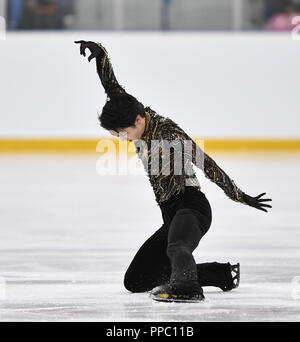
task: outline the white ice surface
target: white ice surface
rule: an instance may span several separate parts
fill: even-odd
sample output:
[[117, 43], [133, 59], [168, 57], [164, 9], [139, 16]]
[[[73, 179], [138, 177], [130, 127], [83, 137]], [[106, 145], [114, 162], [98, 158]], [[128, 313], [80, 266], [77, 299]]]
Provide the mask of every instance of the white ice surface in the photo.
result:
[[221, 261], [241, 262], [241, 284], [239, 289], [228, 293], [212, 288], [204, 288], [207, 301], [201, 304], [170, 304], [151, 302], [147, 293], [137, 294], [128, 293], [123, 286], [123, 276], [138, 247], [163, 224], [159, 208], [155, 203], [151, 187], [145, 176], [99, 176], [96, 172], [97, 156], [53, 156], [1, 155], [0, 160], [1, 171], [0, 176], [0, 321], [205, 321], [300, 321], [300, 299], [296, 301], [297, 288], [291, 283], [294, 277], [300, 276], [300, 216], [299, 212], [300, 168], [300, 157], [244, 158], [215, 157], [218, 163], [243, 190], [253, 196], [266, 191], [273, 200], [273, 210], [267, 214], [229, 200], [217, 186], [205, 179], [199, 170], [199, 179], [213, 209], [213, 222], [209, 231], [200, 243], [194, 255], [197, 262]]

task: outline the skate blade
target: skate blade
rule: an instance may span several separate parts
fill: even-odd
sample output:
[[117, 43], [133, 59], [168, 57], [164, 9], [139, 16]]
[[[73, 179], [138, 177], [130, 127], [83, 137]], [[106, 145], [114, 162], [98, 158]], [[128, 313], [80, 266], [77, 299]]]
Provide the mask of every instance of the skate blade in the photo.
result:
[[171, 302], [178, 303], [203, 303], [205, 300], [205, 298], [200, 298], [188, 299], [172, 298], [165, 296], [151, 296], [151, 299], [158, 302], [162, 302], [173, 303]]

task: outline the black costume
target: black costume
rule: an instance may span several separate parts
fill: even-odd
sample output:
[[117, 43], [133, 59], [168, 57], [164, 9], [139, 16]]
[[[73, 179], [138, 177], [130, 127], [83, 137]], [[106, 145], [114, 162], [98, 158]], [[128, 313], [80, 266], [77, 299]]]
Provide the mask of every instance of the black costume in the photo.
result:
[[[161, 210], [164, 224], [143, 245], [136, 254], [125, 275], [124, 282], [126, 289], [133, 292], [141, 292], [148, 291], [157, 286], [168, 282], [185, 284], [201, 293], [201, 286], [216, 286], [227, 290], [231, 285], [232, 280], [230, 268], [230, 264], [210, 263], [196, 265], [192, 253], [211, 225], [212, 216], [210, 204], [201, 189], [193, 168], [192, 163], [203, 169], [205, 176], [217, 184], [233, 200], [243, 203], [243, 193], [217, 164], [206, 154], [197, 145], [175, 122], [168, 118], [159, 115], [149, 107], [145, 107], [145, 129], [140, 141], [135, 141], [136, 151], [144, 166], [154, 191], [156, 201]], [[100, 58], [96, 58], [97, 69], [100, 79], [109, 98], [113, 98], [115, 94], [126, 94], [125, 89], [117, 81], [107, 53], [104, 47], [99, 43], [98, 44], [105, 54]], [[168, 142], [172, 143], [167, 158], [164, 147], [168, 147]], [[190, 149], [186, 148], [185, 141], [190, 141]], [[155, 166], [153, 156], [159, 156]], [[182, 164], [182, 158], [175, 158], [182, 155], [186, 156]], [[159, 158], [165, 162], [161, 168]], [[181, 162], [178, 170], [178, 160]]]
[[[131, 263], [125, 275], [124, 284], [127, 289], [132, 292], [141, 292], [148, 291], [159, 285], [163, 284], [169, 281], [171, 277], [172, 269], [170, 259], [174, 261], [173, 270], [173, 278], [182, 279], [197, 280], [200, 286], [215, 286], [226, 290], [232, 286], [232, 280], [229, 264], [211, 263], [195, 264], [191, 254], [209, 228], [211, 223], [211, 209], [208, 201], [203, 193], [188, 187], [185, 193], [178, 196], [176, 200], [172, 199], [167, 203], [161, 205], [162, 216], [164, 223], [142, 246], [137, 253]], [[197, 206], [197, 210], [193, 209]]]

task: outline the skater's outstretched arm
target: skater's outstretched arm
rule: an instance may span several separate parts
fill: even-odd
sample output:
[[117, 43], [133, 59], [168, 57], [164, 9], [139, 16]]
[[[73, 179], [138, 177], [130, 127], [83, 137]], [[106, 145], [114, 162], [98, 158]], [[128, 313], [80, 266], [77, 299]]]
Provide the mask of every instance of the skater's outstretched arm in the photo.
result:
[[[266, 193], [261, 194], [255, 197], [252, 197], [246, 194], [240, 189], [236, 185], [232, 179], [218, 166], [216, 162], [199, 147], [178, 125], [174, 125], [172, 130], [165, 130], [164, 138], [173, 142], [172, 145], [174, 148], [174, 153], [184, 153], [184, 164], [191, 162], [203, 171], [206, 177], [223, 189], [223, 190], [228, 197], [234, 201], [242, 203], [263, 211], [267, 212], [266, 207], [271, 208], [271, 206], [264, 203], [272, 200], [262, 198]], [[191, 142], [193, 148], [185, 148], [185, 141]]]
[[264, 203], [265, 202], [273, 201], [271, 199], [261, 198], [267, 193], [263, 193], [255, 197], [250, 196], [246, 194], [240, 189], [236, 186], [234, 182], [216, 163], [212, 158], [202, 151], [198, 145], [194, 143], [200, 151], [201, 150], [204, 155], [204, 170], [205, 176], [222, 188], [226, 195], [233, 200], [253, 207], [260, 210], [267, 212], [266, 208], [272, 208], [272, 206]]
[[80, 44], [80, 55], [86, 56], [85, 50], [88, 48], [90, 50], [91, 54], [88, 59], [89, 63], [93, 58], [96, 58], [97, 74], [98, 72], [99, 77], [107, 95], [111, 98], [115, 95], [120, 94], [125, 94], [126, 92], [124, 88], [119, 84], [115, 76], [108, 54], [105, 48], [100, 43], [96, 43], [91, 41], [85, 41], [81, 40], [79, 41], [75, 41], [76, 44]]

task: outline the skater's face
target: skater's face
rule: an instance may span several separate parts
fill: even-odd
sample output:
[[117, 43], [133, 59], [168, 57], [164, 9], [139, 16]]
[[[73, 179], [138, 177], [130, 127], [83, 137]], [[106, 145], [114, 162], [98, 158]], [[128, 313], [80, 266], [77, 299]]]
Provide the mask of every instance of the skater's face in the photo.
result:
[[110, 134], [111, 134], [116, 137], [119, 137], [121, 141], [127, 141], [131, 142], [140, 139], [144, 131], [145, 127], [145, 118], [144, 118], [139, 115], [138, 115], [135, 122], [135, 126], [133, 126], [125, 128], [121, 128], [116, 131], [114, 130], [109, 130]]

